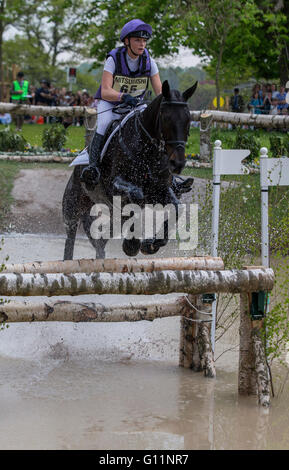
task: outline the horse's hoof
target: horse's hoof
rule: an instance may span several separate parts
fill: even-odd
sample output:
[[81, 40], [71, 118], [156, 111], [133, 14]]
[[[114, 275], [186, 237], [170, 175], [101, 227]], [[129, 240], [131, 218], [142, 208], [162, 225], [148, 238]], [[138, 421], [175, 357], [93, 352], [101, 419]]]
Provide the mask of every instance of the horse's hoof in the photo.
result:
[[134, 238], [130, 240], [126, 239], [124, 239], [122, 247], [124, 252], [127, 256], [135, 256], [138, 254], [141, 244], [140, 240], [138, 239], [134, 239]]
[[142, 254], [146, 255], [150, 255], [154, 254], [158, 251], [159, 251], [160, 246], [156, 241], [155, 239], [147, 239], [149, 240], [144, 240], [141, 244], [140, 250]]

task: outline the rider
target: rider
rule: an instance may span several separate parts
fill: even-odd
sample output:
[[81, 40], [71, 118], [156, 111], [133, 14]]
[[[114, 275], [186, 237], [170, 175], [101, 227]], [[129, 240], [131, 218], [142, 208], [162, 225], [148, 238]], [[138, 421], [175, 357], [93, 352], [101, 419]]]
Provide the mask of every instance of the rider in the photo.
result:
[[109, 123], [113, 120], [119, 119], [121, 116], [113, 112], [113, 108], [122, 102], [134, 107], [138, 104], [138, 99], [143, 97], [147, 89], [150, 80], [154, 91], [157, 96], [162, 92], [162, 85], [156, 63], [150, 56], [146, 46], [147, 41], [151, 38], [152, 32], [151, 26], [139, 19], [133, 19], [124, 25], [121, 31], [120, 38], [124, 45], [109, 52], [104, 67], [101, 85], [97, 91], [96, 98], [99, 99], [98, 110], [98, 114], [103, 113], [98, 121], [97, 130], [94, 135], [89, 148], [89, 166], [84, 169], [81, 176], [81, 181], [85, 182], [90, 188], [99, 183], [100, 173], [98, 166], [100, 159], [101, 152], [104, 142], [104, 135]]

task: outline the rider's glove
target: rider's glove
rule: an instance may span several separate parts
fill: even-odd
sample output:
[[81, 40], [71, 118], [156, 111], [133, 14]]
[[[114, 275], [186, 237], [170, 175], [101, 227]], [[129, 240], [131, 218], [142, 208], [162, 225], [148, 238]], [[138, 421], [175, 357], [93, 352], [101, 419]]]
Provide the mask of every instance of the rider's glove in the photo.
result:
[[122, 97], [122, 102], [123, 102], [130, 106], [135, 107], [136, 107], [138, 103], [138, 99], [129, 94], [123, 94]]

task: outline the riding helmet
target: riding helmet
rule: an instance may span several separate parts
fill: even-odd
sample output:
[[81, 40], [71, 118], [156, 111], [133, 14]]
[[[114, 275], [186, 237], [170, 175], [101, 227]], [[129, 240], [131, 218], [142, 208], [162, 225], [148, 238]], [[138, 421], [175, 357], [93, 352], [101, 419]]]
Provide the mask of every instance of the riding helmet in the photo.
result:
[[148, 24], [144, 23], [142, 20], [136, 19], [134, 19], [125, 24], [121, 31], [120, 38], [121, 42], [122, 40], [123, 42], [126, 37], [141, 37], [145, 39], [149, 39], [151, 37], [152, 33], [152, 27]]

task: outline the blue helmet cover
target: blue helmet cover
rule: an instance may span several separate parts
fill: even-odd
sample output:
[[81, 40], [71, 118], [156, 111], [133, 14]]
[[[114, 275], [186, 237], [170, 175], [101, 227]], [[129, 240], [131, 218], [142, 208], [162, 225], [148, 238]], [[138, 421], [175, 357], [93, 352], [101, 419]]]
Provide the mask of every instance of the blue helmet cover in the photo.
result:
[[125, 24], [121, 30], [120, 39], [122, 42], [128, 35], [132, 35], [132, 33], [139, 31], [146, 31], [150, 37], [152, 34], [152, 27], [148, 24], [144, 23], [142, 20], [138, 19], [133, 19]]

